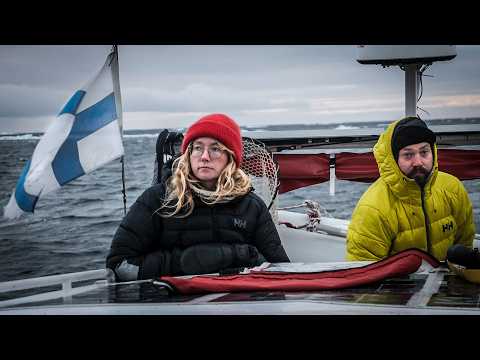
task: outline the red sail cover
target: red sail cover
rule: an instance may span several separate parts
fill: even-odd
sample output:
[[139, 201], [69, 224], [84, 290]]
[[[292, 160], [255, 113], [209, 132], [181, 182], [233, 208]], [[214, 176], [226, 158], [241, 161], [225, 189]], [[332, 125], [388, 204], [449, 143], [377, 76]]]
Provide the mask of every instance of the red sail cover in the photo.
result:
[[385, 279], [407, 275], [418, 270], [424, 260], [434, 267], [440, 266], [438, 261], [426, 252], [416, 249], [408, 249], [387, 258], [366, 266], [347, 269], [326, 271], [311, 273], [272, 272], [260, 271], [243, 274], [223, 276], [217, 275], [202, 275], [186, 278], [163, 276], [159, 280], [168, 284], [177, 292], [183, 294], [193, 294], [227, 292], [277, 291], [314, 291], [347, 288], [360, 286], [381, 281]]
[[275, 154], [274, 158], [279, 166], [279, 172], [280, 182], [279, 193], [284, 193], [299, 188], [327, 181], [329, 180], [329, 154]]
[[449, 173], [456, 176], [461, 180], [468, 180], [480, 178], [480, 151], [476, 150], [441, 149], [440, 149], [438, 154], [439, 170]]
[[351, 153], [345, 152], [343, 153], [336, 154], [335, 165], [335, 174], [337, 179], [364, 182], [374, 182], [379, 176], [379, 170], [376, 161], [372, 152], [366, 153]]
[[[302, 187], [324, 182], [329, 180], [330, 173], [329, 162], [329, 155], [325, 154], [275, 154], [274, 158], [279, 165], [280, 194], [286, 192]], [[335, 174], [337, 179], [370, 183], [376, 180], [379, 176], [378, 168], [372, 152], [364, 153], [355, 153], [344, 152], [335, 154]], [[439, 165], [439, 170], [449, 173], [457, 177], [461, 180], [468, 180], [480, 178], [480, 151], [476, 150], [438, 149]]]

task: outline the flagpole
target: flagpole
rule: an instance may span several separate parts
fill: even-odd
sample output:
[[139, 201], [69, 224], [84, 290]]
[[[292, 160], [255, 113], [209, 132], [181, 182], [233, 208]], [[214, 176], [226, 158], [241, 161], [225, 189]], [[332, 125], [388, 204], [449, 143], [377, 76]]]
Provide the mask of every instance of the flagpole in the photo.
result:
[[126, 197], [125, 184], [125, 180], [124, 163], [124, 157], [123, 154], [121, 158], [122, 170], [122, 182], [123, 186], [122, 191], [123, 196], [124, 210], [124, 215], [126, 215]]
[[[122, 167], [122, 189], [124, 209], [124, 215], [126, 215], [126, 198], [125, 175], [125, 168], [124, 163], [125, 165], [124, 155], [122, 155], [120, 159], [120, 160]], [[113, 44], [112, 49], [112, 60], [115, 59], [116, 61], [117, 70], [117, 74], [119, 74], [118, 55], [118, 46]], [[123, 140], [123, 121], [121, 111], [122, 106], [120, 102], [119, 107], [119, 119], [120, 131], [122, 138], [122, 142]], [[114, 90], [118, 93], [118, 101], [121, 101], [120, 88], [119, 79], [117, 80], [118, 88]]]

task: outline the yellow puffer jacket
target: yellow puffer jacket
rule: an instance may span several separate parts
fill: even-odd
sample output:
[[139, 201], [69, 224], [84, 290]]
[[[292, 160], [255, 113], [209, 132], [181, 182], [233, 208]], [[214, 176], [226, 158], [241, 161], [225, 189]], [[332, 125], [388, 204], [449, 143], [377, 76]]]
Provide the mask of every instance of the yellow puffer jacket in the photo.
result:
[[[452, 175], [438, 171], [437, 148], [434, 148], [434, 165], [433, 170], [424, 188], [424, 211], [422, 207], [422, 196], [421, 189], [414, 180], [407, 177], [402, 173], [395, 160], [391, 148], [391, 139], [397, 121], [390, 125], [380, 137], [373, 150], [376, 161], [379, 168], [380, 176], [361, 197], [353, 213], [347, 236], [347, 248], [346, 259], [350, 261], [372, 260], [376, 261], [406, 249], [415, 247], [429, 252], [439, 260], [445, 260], [447, 251], [450, 246], [458, 243], [471, 247], [475, 234], [475, 227], [471, 202], [461, 181]], [[428, 225], [428, 242], [426, 222]]]

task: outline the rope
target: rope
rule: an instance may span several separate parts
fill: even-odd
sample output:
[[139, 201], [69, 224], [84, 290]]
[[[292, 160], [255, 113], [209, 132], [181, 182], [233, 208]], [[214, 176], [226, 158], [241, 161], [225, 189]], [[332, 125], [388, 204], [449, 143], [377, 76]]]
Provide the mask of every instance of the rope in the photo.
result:
[[124, 162], [124, 156], [121, 157], [122, 171], [122, 183], [123, 187], [122, 189], [124, 208], [124, 215], [126, 215], [126, 196], [125, 183], [125, 179]]
[[320, 206], [317, 202], [310, 200], [306, 200], [303, 204], [296, 205], [280, 208], [277, 210], [284, 210], [298, 208], [303, 207], [307, 207], [308, 222], [304, 224], [299, 226], [295, 226], [291, 224], [288, 226], [298, 229], [306, 228], [306, 230], [312, 232], [316, 232], [318, 228], [318, 224], [321, 222]]

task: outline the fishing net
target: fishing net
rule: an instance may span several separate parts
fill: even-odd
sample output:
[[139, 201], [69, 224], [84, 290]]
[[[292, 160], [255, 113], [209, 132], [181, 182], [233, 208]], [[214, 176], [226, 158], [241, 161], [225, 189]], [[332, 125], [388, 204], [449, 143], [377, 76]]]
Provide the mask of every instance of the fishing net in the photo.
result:
[[[242, 168], [251, 179], [255, 192], [266, 204], [275, 223], [278, 223], [278, 199], [276, 195], [278, 190], [278, 166], [275, 164], [272, 156], [265, 147], [263, 143], [254, 140], [250, 138], [243, 138], [243, 143], [244, 147]], [[156, 155], [152, 185], [159, 183], [162, 178], [162, 168], [165, 163], [180, 154], [180, 146], [183, 136], [181, 133], [171, 132], [164, 130], [159, 135], [157, 139], [156, 150]]]
[[271, 215], [274, 222], [278, 224], [278, 198], [276, 195], [278, 191], [278, 167], [275, 163], [272, 156], [265, 147], [263, 143], [257, 142], [250, 138], [243, 138], [243, 144], [244, 148], [243, 155], [243, 161], [241, 167], [244, 172], [250, 177], [256, 194], [261, 197], [269, 209]]

